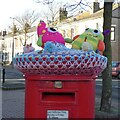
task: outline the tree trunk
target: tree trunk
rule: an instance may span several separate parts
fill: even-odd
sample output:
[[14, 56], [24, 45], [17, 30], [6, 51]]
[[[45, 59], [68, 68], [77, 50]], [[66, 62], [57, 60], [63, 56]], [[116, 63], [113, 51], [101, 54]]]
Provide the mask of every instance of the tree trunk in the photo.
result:
[[[103, 71], [102, 82], [102, 88], [101, 103], [100, 110], [106, 112], [110, 112], [111, 108], [111, 104], [112, 90], [112, 77], [111, 73], [112, 67], [112, 56], [111, 41], [111, 35], [109, 34], [110, 35], [106, 35], [104, 40], [105, 44], [105, 50], [103, 54], [108, 58], [107, 68]], [[110, 29], [111, 30], [112, 13], [112, 2], [104, 2], [104, 12], [103, 16], [104, 20], [103, 27], [103, 31], [107, 29]]]

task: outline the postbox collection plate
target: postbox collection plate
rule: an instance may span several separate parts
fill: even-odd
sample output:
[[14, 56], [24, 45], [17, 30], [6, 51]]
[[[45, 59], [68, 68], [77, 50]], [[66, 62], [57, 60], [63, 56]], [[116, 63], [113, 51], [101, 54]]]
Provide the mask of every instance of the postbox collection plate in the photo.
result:
[[52, 120], [53, 119], [58, 120], [65, 119], [63, 120], [68, 120], [68, 113], [70, 113], [66, 110], [47, 110], [47, 120]]

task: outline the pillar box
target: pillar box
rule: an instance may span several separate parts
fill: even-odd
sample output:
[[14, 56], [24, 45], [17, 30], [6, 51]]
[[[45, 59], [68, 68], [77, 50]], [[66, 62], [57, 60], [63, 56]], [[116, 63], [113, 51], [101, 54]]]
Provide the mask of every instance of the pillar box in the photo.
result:
[[39, 118], [48, 120], [51, 119], [56, 119], [60, 120], [60, 119], [64, 118], [68, 120], [76, 118], [78, 119], [83, 118], [94, 118], [95, 116], [95, 81], [96, 77], [106, 66], [107, 62], [107, 58], [92, 51], [93, 52], [82, 52], [78, 54], [67, 54], [69, 53], [63, 54], [58, 54], [42, 53], [40, 54], [36, 52], [29, 53], [16, 56], [14, 60], [15, 61], [15, 65], [25, 76], [26, 85], [25, 90], [25, 118]]

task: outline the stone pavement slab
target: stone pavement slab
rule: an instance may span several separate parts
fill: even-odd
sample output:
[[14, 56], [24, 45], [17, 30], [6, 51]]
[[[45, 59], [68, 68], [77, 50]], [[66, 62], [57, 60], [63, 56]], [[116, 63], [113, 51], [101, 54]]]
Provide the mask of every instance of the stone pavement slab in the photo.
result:
[[24, 97], [25, 99], [24, 95], [25, 95], [24, 89], [22, 90], [11, 90], [5, 91], [7, 90], [2, 91], [2, 117], [5, 118], [24, 118], [24, 100], [25, 102]]

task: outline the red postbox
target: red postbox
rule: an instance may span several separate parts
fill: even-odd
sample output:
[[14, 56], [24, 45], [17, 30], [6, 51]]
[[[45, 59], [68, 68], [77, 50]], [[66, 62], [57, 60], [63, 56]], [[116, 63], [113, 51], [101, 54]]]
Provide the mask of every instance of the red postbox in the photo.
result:
[[75, 118], [79, 119], [80, 118], [94, 118], [95, 114], [95, 78], [94, 76], [90, 76], [70, 75], [47, 75], [49, 76], [43, 75], [34, 75], [26, 74], [25, 77], [26, 77], [25, 106], [25, 118], [43, 118], [48, 120], [49, 118], [54, 119], [59, 119], [66, 118], [66, 120], [69, 120]]
[[95, 76], [97, 75], [106, 67], [107, 63], [107, 58], [96, 53], [91, 51], [92, 52], [85, 52], [79, 51], [79, 55], [78, 53], [73, 53], [73, 52], [70, 54], [66, 53], [62, 54], [58, 52], [58, 54], [56, 53], [42, 53], [36, 52], [24, 54], [15, 57], [15, 65], [19, 70], [25, 74], [26, 83], [25, 92], [25, 118], [41, 118], [49, 120], [49, 118], [62, 120], [60, 119], [65, 118], [66, 118], [66, 120], [74, 119], [75, 118], [79, 119], [80, 118], [94, 118], [95, 114], [95, 80]]

